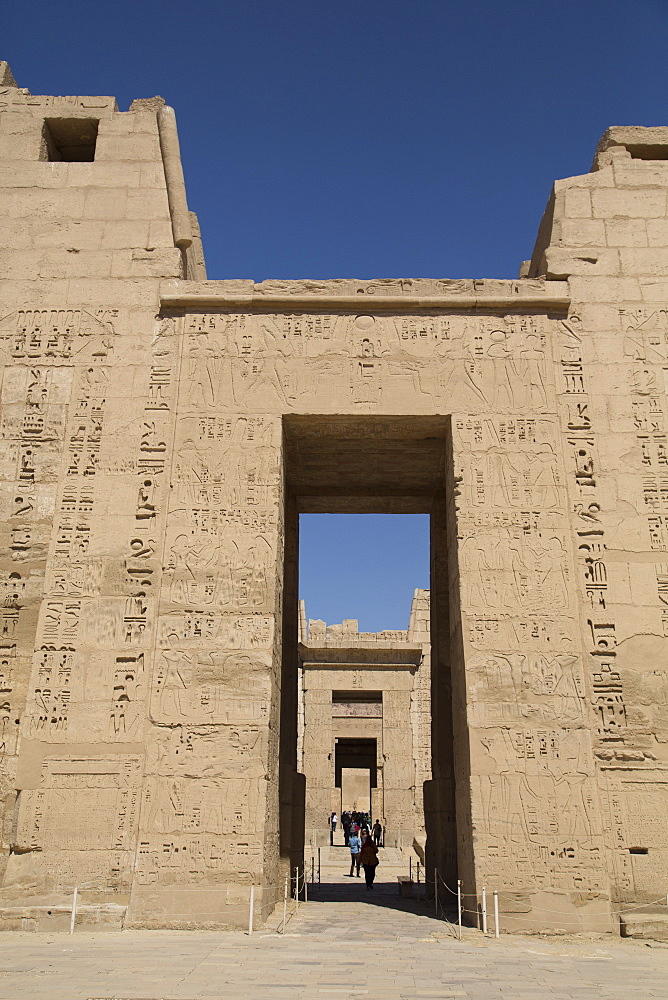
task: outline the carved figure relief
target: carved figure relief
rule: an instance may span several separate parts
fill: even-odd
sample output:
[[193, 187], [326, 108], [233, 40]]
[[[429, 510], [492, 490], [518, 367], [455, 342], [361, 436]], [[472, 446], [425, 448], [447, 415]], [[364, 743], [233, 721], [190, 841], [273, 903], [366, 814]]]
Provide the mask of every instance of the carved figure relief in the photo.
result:
[[509, 652], [503, 655], [499, 653], [477, 654], [471, 661], [471, 678], [472, 717], [482, 726], [520, 719], [539, 719], [548, 722], [581, 723], [585, 710], [585, 691], [580, 658], [572, 653], [564, 652], [556, 654]]
[[502, 611], [517, 608], [549, 608], [557, 612], [568, 607], [568, 569], [564, 542], [557, 535], [528, 537], [496, 534], [466, 536], [460, 546], [461, 567], [465, 570], [466, 607], [481, 609], [490, 608]]

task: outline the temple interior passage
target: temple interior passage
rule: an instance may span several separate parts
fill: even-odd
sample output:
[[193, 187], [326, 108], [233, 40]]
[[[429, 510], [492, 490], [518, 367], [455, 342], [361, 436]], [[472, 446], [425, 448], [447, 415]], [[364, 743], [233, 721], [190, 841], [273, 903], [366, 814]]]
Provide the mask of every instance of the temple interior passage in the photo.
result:
[[[327, 837], [326, 816], [341, 808], [342, 790], [337, 783], [336, 749], [337, 739], [376, 739], [375, 790], [370, 776], [374, 809], [387, 831], [387, 843], [414, 845], [453, 880], [457, 878], [451, 668], [452, 659], [449, 624], [450, 584], [448, 577], [448, 515], [445, 497], [454, 489], [446, 458], [451, 437], [449, 419], [439, 416], [288, 416], [283, 418], [286, 496], [281, 756], [285, 778], [283, 802], [298, 782], [287, 777], [288, 761], [294, 760], [294, 739], [298, 746], [296, 773], [304, 777], [304, 833], [307, 844], [324, 843]], [[431, 591], [415, 591], [408, 629], [360, 634], [355, 619], [329, 626], [319, 621], [306, 621], [306, 610], [297, 608], [298, 517], [300, 513], [426, 513], [430, 515]], [[292, 842], [282, 833], [283, 852], [295, 861], [304, 844], [295, 836], [295, 799], [286, 824]], [[357, 692], [358, 703], [337, 693]], [[438, 726], [434, 726], [433, 705], [439, 705]]]
[[424, 853], [425, 831], [423, 784], [431, 777], [429, 591], [416, 589], [412, 602], [409, 629], [359, 633], [356, 619], [328, 626], [322, 620], [302, 620], [303, 637], [299, 647], [300, 707], [298, 742], [298, 768], [306, 778], [305, 844], [320, 847], [328, 842], [327, 816], [347, 810], [368, 812], [383, 825], [386, 845], [414, 847]]

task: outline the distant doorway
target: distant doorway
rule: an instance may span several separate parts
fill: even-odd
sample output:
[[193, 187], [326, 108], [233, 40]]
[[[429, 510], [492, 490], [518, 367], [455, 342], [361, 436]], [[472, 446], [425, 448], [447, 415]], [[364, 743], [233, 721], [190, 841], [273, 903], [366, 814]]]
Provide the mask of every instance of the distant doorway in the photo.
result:
[[372, 813], [373, 803], [373, 791], [377, 786], [377, 740], [369, 738], [338, 738], [335, 744], [335, 786], [341, 790], [341, 810]]

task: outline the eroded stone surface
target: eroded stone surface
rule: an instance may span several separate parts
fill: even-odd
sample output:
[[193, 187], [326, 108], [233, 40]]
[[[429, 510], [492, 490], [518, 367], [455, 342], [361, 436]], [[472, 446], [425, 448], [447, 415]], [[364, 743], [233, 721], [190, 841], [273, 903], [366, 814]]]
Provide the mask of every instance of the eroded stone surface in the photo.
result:
[[[432, 520], [431, 667], [431, 776], [424, 786], [428, 868], [461, 880], [468, 909], [475, 910], [483, 886], [498, 890], [506, 928], [609, 929], [618, 906], [653, 901], [667, 874], [668, 488], [666, 372], [668, 368], [668, 170], [664, 130], [614, 129], [601, 146], [594, 172], [556, 182], [530, 264], [518, 280], [207, 281], [197, 226], [187, 209], [172, 114], [159, 100], [143, 100], [121, 113], [112, 97], [33, 97], [3, 68], [0, 92], [5, 220], [0, 263], [7, 279], [0, 289], [2, 598], [0, 647], [5, 867], [1, 906], [64, 900], [76, 884], [86, 888], [89, 904], [127, 906], [127, 926], [220, 926], [245, 922], [249, 887], [256, 884], [259, 916], [270, 912], [288, 867], [302, 862], [304, 783], [296, 768], [298, 697], [297, 516], [311, 510], [429, 512]], [[407, 699], [396, 710], [397, 734], [406, 728]]]

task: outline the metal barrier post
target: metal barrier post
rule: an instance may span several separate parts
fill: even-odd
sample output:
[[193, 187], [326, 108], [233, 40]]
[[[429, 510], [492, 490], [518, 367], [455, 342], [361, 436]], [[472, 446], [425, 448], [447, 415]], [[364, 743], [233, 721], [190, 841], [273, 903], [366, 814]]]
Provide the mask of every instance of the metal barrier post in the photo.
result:
[[435, 916], [438, 917], [438, 870], [436, 867], [434, 870], [434, 896], [435, 912]]
[[285, 931], [287, 912], [288, 884], [288, 878], [287, 874], [285, 878], [284, 891], [284, 896], [283, 919], [282, 928], [281, 932], [283, 935]]
[[499, 920], [498, 897], [498, 891], [494, 889], [493, 894], [494, 913], [495, 925], [495, 938], [499, 938]]
[[76, 920], [77, 907], [78, 891], [78, 886], [75, 886], [73, 893], [73, 897], [71, 913], [70, 930], [70, 934], [73, 934]]
[[321, 880], [321, 849], [322, 848], [318, 847], [318, 884], [320, 884]]
[[459, 938], [461, 941], [462, 931], [462, 904], [461, 885], [461, 881], [459, 878], [457, 884], [458, 908], [458, 932]]
[[486, 892], [486, 887], [482, 887], [482, 930], [483, 934], [487, 934], [487, 915]]
[[250, 936], [253, 932], [254, 904], [255, 888], [253, 884], [250, 888], [249, 913], [248, 933]]

